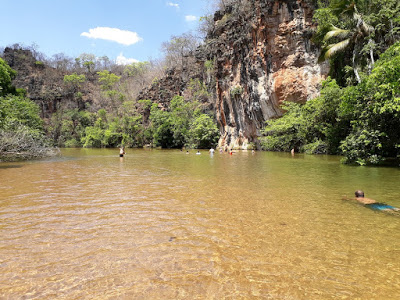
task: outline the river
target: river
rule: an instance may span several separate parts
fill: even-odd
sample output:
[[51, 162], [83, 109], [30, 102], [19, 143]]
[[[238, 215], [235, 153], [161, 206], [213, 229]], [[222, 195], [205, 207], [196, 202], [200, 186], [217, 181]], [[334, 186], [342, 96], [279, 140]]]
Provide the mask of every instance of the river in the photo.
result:
[[398, 299], [400, 288], [400, 217], [371, 210], [354, 202], [342, 200], [343, 195], [351, 197], [356, 189], [363, 189], [368, 197], [400, 207], [399, 187], [400, 169], [345, 166], [339, 163], [340, 157], [264, 152], [237, 152], [232, 155], [216, 153], [211, 156], [206, 150], [197, 155], [193, 151], [129, 149], [124, 158], [118, 158], [118, 149], [63, 149], [60, 157], [30, 162], [0, 163], [0, 299]]

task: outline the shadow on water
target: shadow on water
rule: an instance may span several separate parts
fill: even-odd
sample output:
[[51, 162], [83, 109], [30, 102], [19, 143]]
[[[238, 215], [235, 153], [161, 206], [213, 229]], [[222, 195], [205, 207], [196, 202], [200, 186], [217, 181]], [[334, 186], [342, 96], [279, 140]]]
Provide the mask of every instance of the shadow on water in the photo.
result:
[[0, 169], [8, 169], [17, 168], [21, 168], [24, 166], [22, 165], [12, 165], [6, 164], [4, 165], [0, 165]]
[[53, 157], [48, 157], [29, 160], [23, 160], [15, 162], [1, 162], [0, 160], [0, 170], [3, 169], [13, 169], [22, 168], [27, 165], [31, 165], [45, 163], [53, 163], [71, 161], [77, 160], [81, 159], [81, 158], [70, 156], [51, 156]]

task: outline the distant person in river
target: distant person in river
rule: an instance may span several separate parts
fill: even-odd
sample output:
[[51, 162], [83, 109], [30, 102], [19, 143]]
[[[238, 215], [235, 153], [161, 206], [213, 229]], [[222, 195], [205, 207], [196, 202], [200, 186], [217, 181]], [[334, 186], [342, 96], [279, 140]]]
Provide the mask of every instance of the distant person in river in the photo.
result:
[[378, 202], [373, 199], [367, 198], [364, 197], [364, 193], [362, 190], [359, 190], [355, 191], [355, 200], [367, 207], [372, 209], [374, 210], [387, 211], [391, 212], [396, 211], [400, 211], [400, 209], [387, 204]]
[[198, 155], [200, 155], [201, 154], [199, 150], [195, 153]]
[[119, 156], [122, 157], [124, 156], [125, 152], [124, 148], [122, 145], [120, 148]]

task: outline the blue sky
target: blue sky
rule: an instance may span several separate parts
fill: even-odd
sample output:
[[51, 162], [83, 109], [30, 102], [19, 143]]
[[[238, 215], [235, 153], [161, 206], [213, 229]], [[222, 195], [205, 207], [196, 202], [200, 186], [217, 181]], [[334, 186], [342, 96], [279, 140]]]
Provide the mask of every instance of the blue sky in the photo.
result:
[[199, 17], [205, 15], [207, 10], [207, 0], [80, 0], [0, 0], [0, 7], [2, 12], [0, 20], [0, 47], [5, 47], [17, 43], [27, 46], [34, 44], [38, 45], [38, 50], [48, 57], [58, 53], [63, 53], [74, 58], [83, 53], [90, 53], [99, 57], [106, 55], [112, 60], [126, 61], [130, 62], [134, 60], [141, 61], [158, 58], [162, 56], [160, 51], [162, 43], [170, 40], [171, 36], [197, 30]]

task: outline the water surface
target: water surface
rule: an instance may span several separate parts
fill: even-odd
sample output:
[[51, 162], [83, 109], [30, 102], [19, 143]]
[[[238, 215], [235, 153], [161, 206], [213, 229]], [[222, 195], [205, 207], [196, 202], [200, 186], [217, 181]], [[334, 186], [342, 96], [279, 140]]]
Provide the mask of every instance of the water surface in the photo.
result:
[[212, 157], [205, 151], [200, 155], [173, 150], [129, 150], [121, 160], [116, 149], [64, 149], [61, 157], [32, 162], [0, 164], [0, 298], [5, 299], [281, 299], [398, 299], [400, 287], [400, 217], [370, 210], [353, 202], [341, 200], [343, 195], [351, 196], [355, 189], [363, 189], [368, 197], [400, 207], [399, 189], [400, 173], [399, 168], [378, 168], [342, 166], [338, 157], [297, 155], [293, 157], [286, 153], [237, 152], [232, 155], [215, 153]]

